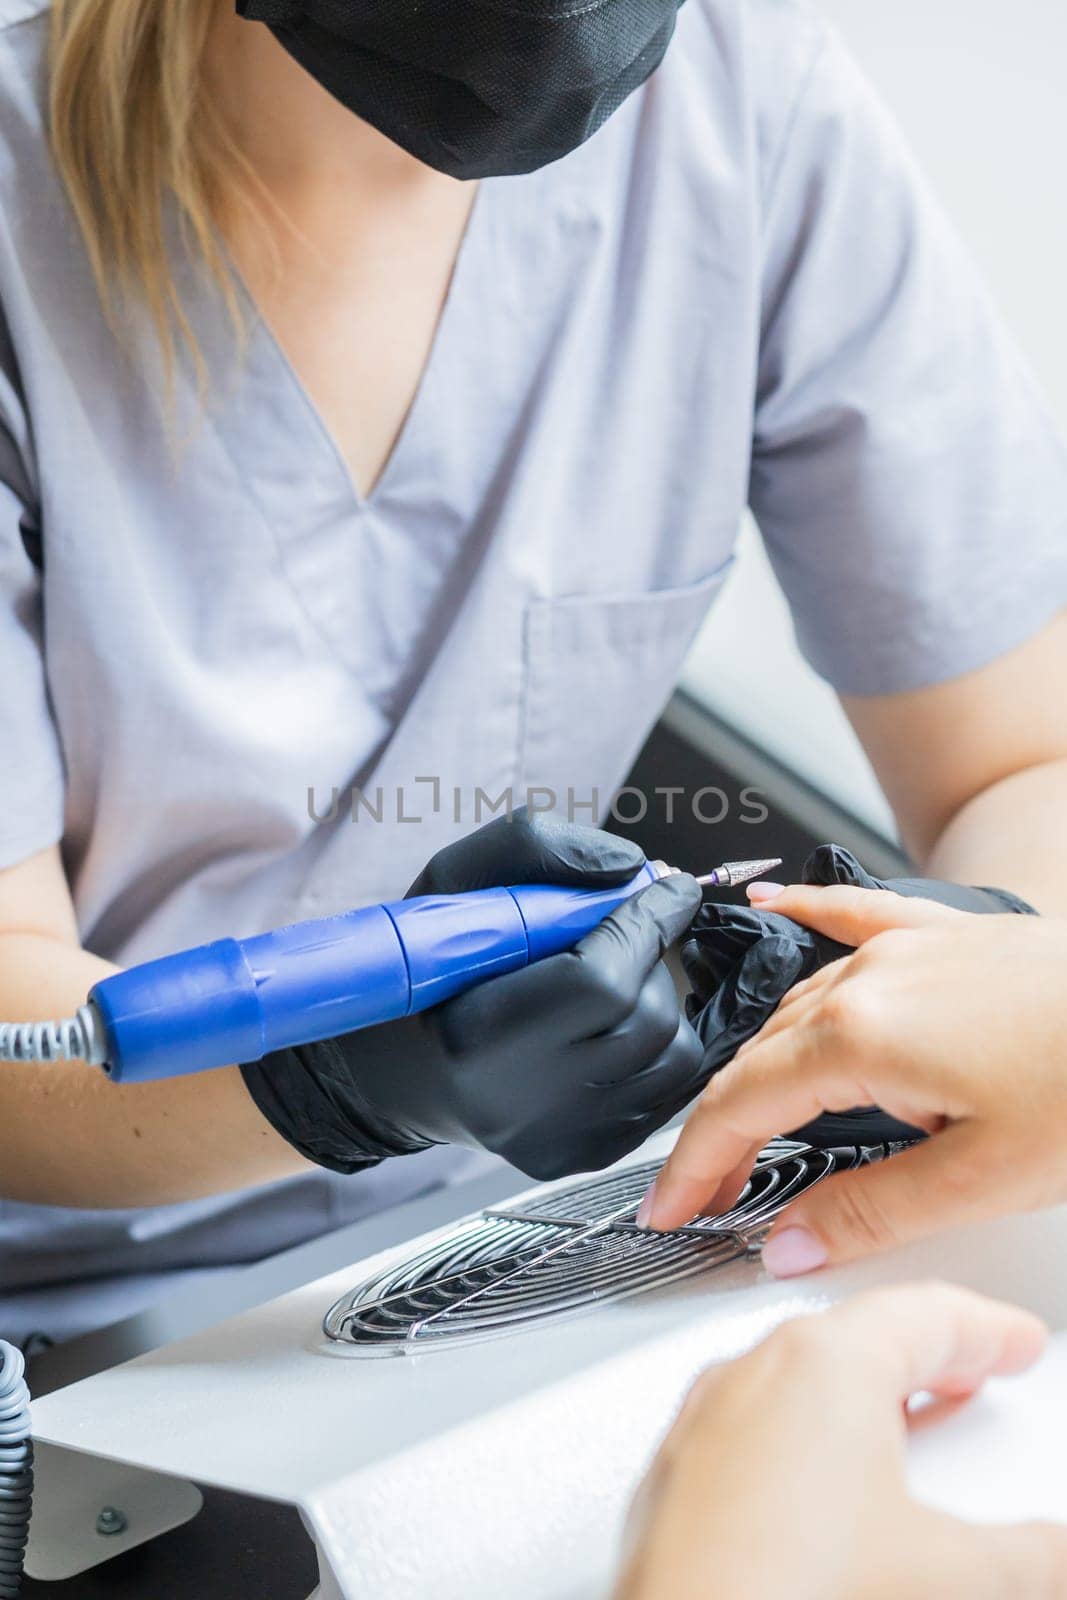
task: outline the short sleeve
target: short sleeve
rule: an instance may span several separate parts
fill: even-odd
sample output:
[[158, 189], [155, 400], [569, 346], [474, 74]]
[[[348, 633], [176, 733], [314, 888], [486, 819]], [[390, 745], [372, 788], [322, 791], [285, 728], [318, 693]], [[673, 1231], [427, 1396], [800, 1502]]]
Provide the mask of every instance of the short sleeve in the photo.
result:
[[15, 386], [4, 362], [4, 329], [0, 321], [0, 735], [2, 739], [2, 792], [0, 796], [0, 868], [13, 865], [62, 838], [65, 777], [58, 740], [50, 708], [43, 652], [43, 597], [40, 571], [31, 556], [38, 551], [39, 526], [24, 450], [26, 429]]
[[800, 647], [816, 669], [842, 693], [873, 695], [906, 691], [966, 674], [1027, 640], [1067, 604], [1067, 454], [1023, 360], [1005, 331], [975, 268], [917, 172], [899, 133], [831, 31], [821, 33], [767, 177], [763, 208], [763, 299], [750, 500], [775, 569], [791, 603]]

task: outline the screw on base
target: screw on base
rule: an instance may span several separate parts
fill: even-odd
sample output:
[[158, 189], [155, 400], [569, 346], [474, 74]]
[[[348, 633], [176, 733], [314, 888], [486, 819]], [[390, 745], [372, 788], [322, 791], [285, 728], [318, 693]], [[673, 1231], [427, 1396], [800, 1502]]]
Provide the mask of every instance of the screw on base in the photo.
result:
[[104, 1536], [112, 1536], [120, 1534], [126, 1531], [128, 1526], [127, 1518], [122, 1511], [112, 1506], [106, 1506], [101, 1509], [96, 1519], [95, 1527], [98, 1534]]

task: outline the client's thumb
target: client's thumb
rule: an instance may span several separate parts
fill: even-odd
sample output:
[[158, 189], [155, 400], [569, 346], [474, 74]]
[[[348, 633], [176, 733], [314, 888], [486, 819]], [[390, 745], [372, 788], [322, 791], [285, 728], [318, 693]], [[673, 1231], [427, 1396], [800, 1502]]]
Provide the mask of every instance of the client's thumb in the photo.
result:
[[776, 1277], [793, 1277], [827, 1265], [835, 1265], [906, 1244], [940, 1230], [996, 1216], [1004, 1208], [982, 1176], [982, 1164], [973, 1157], [973, 1128], [960, 1122], [895, 1157], [838, 1175], [816, 1186], [781, 1214], [764, 1245], [762, 1256], [766, 1269]]

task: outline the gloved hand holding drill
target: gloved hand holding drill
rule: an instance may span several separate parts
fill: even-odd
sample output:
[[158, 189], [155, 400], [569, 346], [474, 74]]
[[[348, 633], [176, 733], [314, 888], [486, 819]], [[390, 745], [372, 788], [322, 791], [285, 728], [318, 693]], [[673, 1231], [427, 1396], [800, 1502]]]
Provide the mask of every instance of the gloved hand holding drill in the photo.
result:
[[[446, 1143], [485, 1149], [502, 1156], [533, 1177], [545, 1179], [605, 1166], [629, 1153], [693, 1099], [705, 1083], [700, 1042], [680, 1011], [673, 982], [661, 959], [667, 947], [684, 933], [700, 905], [700, 891], [691, 876], [665, 877], [623, 904], [573, 949], [482, 984], [423, 1013], [334, 1039], [276, 1052], [241, 1070], [255, 1103], [279, 1133], [307, 1158], [339, 1172], [355, 1172], [384, 1158]], [[501, 818], [436, 855], [409, 891], [410, 896], [461, 893], [498, 886], [546, 883], [601, 889], [629, 883], [645, 861], [639, 847], [603, 832], [517, 812], [513, 819]]]

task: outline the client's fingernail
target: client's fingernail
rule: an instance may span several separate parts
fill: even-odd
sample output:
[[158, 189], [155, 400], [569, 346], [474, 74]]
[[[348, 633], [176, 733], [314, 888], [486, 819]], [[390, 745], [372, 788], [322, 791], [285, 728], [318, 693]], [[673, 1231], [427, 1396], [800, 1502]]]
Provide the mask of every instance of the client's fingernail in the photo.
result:
[[654, 1181], [643, 1197], [636, 1216], [636, 1225], [640, 1228], [644, 1229], [648, 1228], [651, 1218], [655, 1200], [656, 1185]]
[[784, 1278], [802, 1275], [823, 1266], [827, 1260], [827, 1249], [816, 1236], [803, 1227], [789, 1227], [768, 1239], [762, 1250], [762, 1262], [767, 1271], [777, 1278]]
[[760, 903], [771, 901], [781, 895], [787, 886], [770, 881], [760, 881], [748, 885], [747, 893], [750, 900]]

